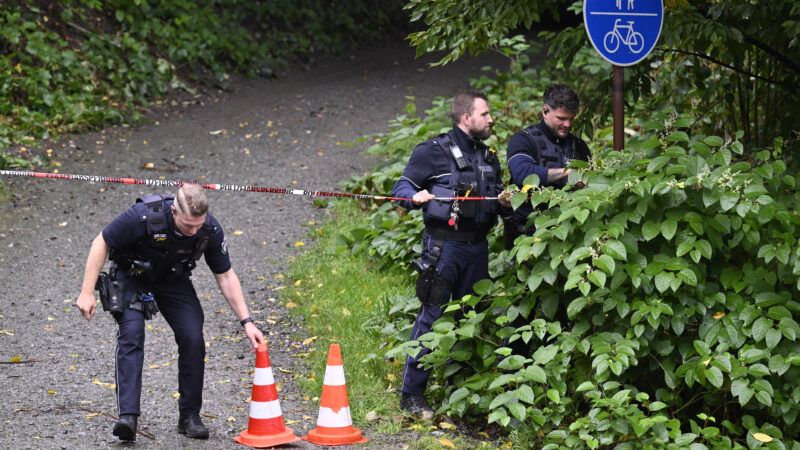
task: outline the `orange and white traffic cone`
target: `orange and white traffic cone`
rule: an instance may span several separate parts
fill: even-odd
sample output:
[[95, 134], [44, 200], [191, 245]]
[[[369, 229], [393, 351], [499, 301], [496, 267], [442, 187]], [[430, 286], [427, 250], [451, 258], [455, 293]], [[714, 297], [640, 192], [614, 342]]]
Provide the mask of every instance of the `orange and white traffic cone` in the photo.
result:
[[338, 344], [330, 344], [326, 371], [324, 378], [320, 407], [316, 428], [312, 429], [304, 439], [317, 445], [330, 446], [363, 443], [368, 441], [357, 428], [353, 427], [350, 412], [340, 347]]
[[293, 442], [300, 440], [291, 429], [285, 426], [271, 367], [266, 344], [262, 343], [257, 350], [256, 365], [252, 390], [249, 418], [248, 429], [241, 432], [234, 440], [247, 446], [259, 448], [276, 446]]

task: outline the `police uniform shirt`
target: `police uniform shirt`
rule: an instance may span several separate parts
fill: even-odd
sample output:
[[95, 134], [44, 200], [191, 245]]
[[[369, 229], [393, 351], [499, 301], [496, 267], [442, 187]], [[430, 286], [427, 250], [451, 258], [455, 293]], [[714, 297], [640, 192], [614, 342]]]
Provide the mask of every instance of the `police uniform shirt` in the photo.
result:
[[[147, 228], [147, 220], [142, 218], [147, 217], [147, 209], [145, 203], [141, 202], [135, 204], [125, 212], [121, 214], [105, 227], [102, 234], [107, 245], [112, 249], [121, 250], [135, 247], [138, 243], [150, 238]], [[208, 229], [210, 234], [207, 248], [204, 252], [206, 263], [213, 273], [218, 274], [224, 273], [231, 269], [231, 264], [222, 228], [219, 223], [209, 212], [204, 226]], [[168, 199], [165, 203], [165, 212], [167, 227], [170, 234], [170, 239], [198, 239], [197, 235], [191, 237], [187, 237], [177, 234], [174, 225], [173, 215], [170, 207], [173, 202]]]
[[[445, 149], [429, 140], [420, 144], [415, 148], [401, 177], [395, 184], [391, 194], [396, 197], [411, 198], [419, 191], [427, 189], [429, 193], [434, 185], [445, 187], [449, 186], [452, 168], [450, 151]], [[448, 133], [458, 146], [470, 165], [476, 157], [476, 153], [487, 151], [487, 146], [481, 142], [474, 139], [459, 128], [455, 127]], [[466, 220], [459, 220], [459, 231], [486, 231], [476, 229], [474, 222]], [[396, 202], [401, 206], [407, 209], [416, 209], [424, 207], [424, 205], [414, 205], [410, 200]], [[496, 157], [492, 163], [496, 174], [496, 180], [502, 180], [501, 169]], [[498, 181], [496, 185], [497, 192], [502, 191], [502, 182]], [[448, 223], [435, 224], [442, 228], [446, 228]]]
[[[507, 151], [507, 162], [510, 172], [511, 182], [521, 188], [526, 177], [532, 174], [537, 175], [540, 181], [540, 185], [545, 186], [563, 187], [567, 180], [560, 180], [554, 183], [547, 183], [547, 177], [548, 169], [540, 159], [539, 151], [533, 137], [522, 131], [517, 131], [510, 140]], [[563, 139], [554, 134], [544, 121], [540, 121], [534, 128], [542, 132], [545, 138], [559, 148], [565, 158], [588, 161], [591, 152], [585, 142], [570, 133]], [[561, 164], [558, 166], [563, 168], [567, 164]], [[573, 152], [573, 142], [575, 147]]]

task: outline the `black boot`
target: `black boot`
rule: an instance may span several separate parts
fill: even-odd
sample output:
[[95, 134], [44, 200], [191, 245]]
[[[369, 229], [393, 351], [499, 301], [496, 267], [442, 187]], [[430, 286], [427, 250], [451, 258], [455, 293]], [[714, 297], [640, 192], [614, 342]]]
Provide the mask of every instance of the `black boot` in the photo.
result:
[[179, 418], [178, 432], [185, 435], [190, 438], [201, 439], [208, 439], [209, 435], [209, 431], [202, 422], [198, 414], [185, 415], [181, 414]]
[[136, 436], [137, 424], [138, 416], [130, 414], [123, 414], [115, 424], [113, 430], [113, 434], [123, 441], [136, 441]]
[[425, 400], [423, 396], [404, 393], [401, 394], [400, 407], [420, 419], [427, 420], [433, 419], [434, 415], [434, 411]]

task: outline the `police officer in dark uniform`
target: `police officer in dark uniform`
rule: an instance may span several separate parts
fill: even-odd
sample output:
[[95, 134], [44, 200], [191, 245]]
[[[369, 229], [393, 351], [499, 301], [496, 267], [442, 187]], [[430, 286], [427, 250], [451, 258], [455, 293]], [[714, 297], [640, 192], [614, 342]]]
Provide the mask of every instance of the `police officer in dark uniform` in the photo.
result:
[[[397, 203], [408, 209], [422, 208], [425, 226], [422, 256], [414, 262], [418, 271], [417, 294], [422, 304], [409, 338], [413, 340], [430, 331], [432, 325], [442, 314], [442, 305], [452, 298], [459, 298], [472, 292], [473, 283], [488, 277], [488, 246], [486, 235], [496, 223], [501, 207], [510, 213], [509, 202], [493, 200], [463, 201], [434, 199], [464, 196], [494, 197], [502, 192], [501, 167], [494, 152], [481, 142], [491, 135], [492, 120], [485, 94], [475, 91], [466, 91], [453, 98], [451, 113], [454, 125], [451, 131], [419, 145], [415, 148], [401, 177], [393, 187], [393, 196], [413, 199]], [[424, 419], [432, 419], [433, 411], [423, 397], [430, 372], [419, 367], [419, 359], [430, 351], [424, 348], [415, 358], [408, 357], [403, 372], [401, 407]]]
[[[178, 432], [192, 438], [207, 439], [209, 433], [199, 417], [202, 401], [205, 349], [203, 334], [204, 313], [189, 276], [197, 261], [202, 255], [213, 273], [222, 294], [240, 321], [254, 350], [263, 340], [263, 336], [250, 317], [239, 280], [231, 266], [223, 231], [219, 223], [208, 211], [208, 200], [200, 185], [186, 184], [179, 189], [175, 197], [162, 195], [146, 196], [108, 225], [94, 240], [88, 255], [82, 289], [76, 303], [84, 317], [89, 320], [94, 316], [96, 305], [93, 291], [97, 285], [104, 309], [109, 310], [119, 326], [116, 354], [116, 388], [119, 416], [112, 433], [124, 441], [135, 441], [138, 417], [140, 413], [145, 330], [145, 321], [160, 311], [172, 329], [178, 346], [179, 394], [179, 415]], [[108, 256], [112, 261], [109, 271], [100, 273]]]
[[[525, 178], [533, 174], [537, 175], [542, 186], [564, 187], [571, 170], [566, 167], [572, 159], [588, 161], [590, 157], [590, 151], [585, 142], [570, 132], [573, 120], [578, 111], [580, 104], [577, 94], [570, 88], [562, 84], [554, 84], [545, 91], [540, 122], [515, 133], [510, 140], [507, 151], [507, 162], [512, 182], [522, 189]], [[504, 244], [507, 249], [512, 248], [515, 238], [522, 234], [532, 232], [530, 228], [526, 227], [527, 218], [533, 210], [529, 203], [525, 203], [517, 209], [512, 217], [505, 221]]]

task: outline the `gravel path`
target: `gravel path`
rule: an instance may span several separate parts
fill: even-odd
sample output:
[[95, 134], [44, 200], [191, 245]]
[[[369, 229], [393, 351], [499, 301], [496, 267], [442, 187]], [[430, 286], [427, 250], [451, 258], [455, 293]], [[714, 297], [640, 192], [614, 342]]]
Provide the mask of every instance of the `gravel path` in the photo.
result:
[[[476, 76], [486, 60], [466, 60], [433, 70], [414, 58], [413, 51], [399, 40], [377, 48], [360, 50], [316, 63], [308, 70], [294, 70], [275, 80], [247, 80], [234, 83], [231, 93], [208, 95], [151, 111], [152, 124], [138, 128], [115, 128], [76, 137], [67, 147], [53, 147], [62, 173], [178, 179], [337, 191], [337, 182], [367, 169], [371, 163], [362, 153], [364, 148], [336, 145], [384, 129], [387, 121], [401, 112], [408, 95], [416, 96], [419, 108], [425, 108], [436, 95], [448, 96], [467, 85], [467, 77]], [[110, 434], [116, 412], [113, 370], [115, 324], [110, 316], [100, 311], [90, 323], [84, 320], [73, 305], [80, 288], [86, 255], [92, 240], [106, 223], [150, 190], [143, 187], [50, 180], [5, 179], [13, 194], [0, 208], [0, 378], [3, 398], [0, 404], [0, 448], [86, 448], [127, 447]], [[306, 223], [321, 220], [323, 213], [304, 197], [248, 193], [210, 192], [211, 210], [225, 228], [235, 270], [241, 279], [254, 317], [269, 339], [272, 364], [279, 386], [284, 417], [299, 436], [315, 425], [318, 403], [305, 400], [295, 380], [307, 370], [305, 360], [293, 357], [305, 334], [277, 301], [289, 260], [308, 247], [294, 247], [295, 241], [308, 241]], [[205, 330], [207, 349], [203, 417], [212, 434], [208, 441], [194, 441], [177, 434], [177, 349], [170, 329], [161, 316], [148, 324], [143, 381], [142, 412], [137, 448], [243, 448], [231, 440], [247, 423], [253, 361], [237, 321], [218, 291], [209, 271], [201, 264], [193, 277], [206, 314]], [[413, 434], [373, 438], [369, 448], [400, 448], [414, 440]], [[302, 441], [294, 448], [315, 448]]]

